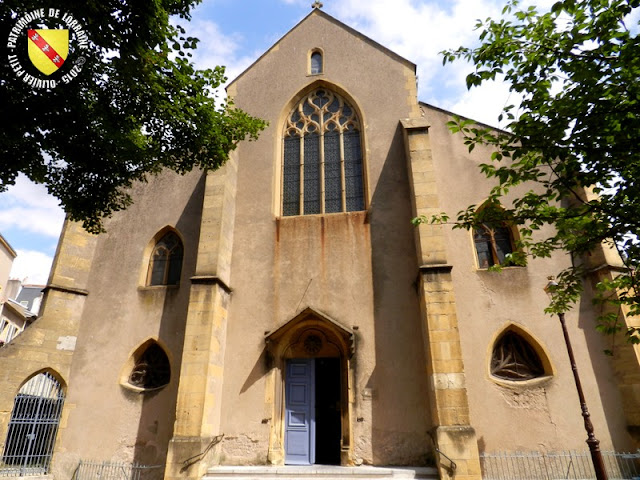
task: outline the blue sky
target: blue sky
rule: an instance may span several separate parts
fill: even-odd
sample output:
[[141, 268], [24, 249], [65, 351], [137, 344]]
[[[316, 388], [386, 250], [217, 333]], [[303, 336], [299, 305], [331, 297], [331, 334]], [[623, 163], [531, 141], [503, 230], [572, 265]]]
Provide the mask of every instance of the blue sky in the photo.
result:
[[[506, 103], [513, 101], [506, 86], [500, 82], [467, 92], [464, 78], [471, 66], [460, 63], [443, 67], [440, 51], [462, 45], [469, 46], [475, 43], [478, 34], [472, 30], [478, 18], [499, 17], [504, 0], [323, 0], [323, 10], [418, 65], [419, 99], [426, 102], [490, 124], [495, 124], [499, 112]], [[298, 22], [311, 11], [312, 0], [205, 0], [193, 11], [193, 20], [188, 26], [189, 33], [202, 40], [193, 59], [200, 68], [227, 65], [227, 76], [232, 80]], [[18, 183], [0, 196], [0, 232], [18, 253], [11, 276], [30, 283], [46, 283], [64, 216], [55, 199], [47, 195], [44, 187], [19, 178]], [[529, 0], [543, 9], [549, 7], [553, 0]]]

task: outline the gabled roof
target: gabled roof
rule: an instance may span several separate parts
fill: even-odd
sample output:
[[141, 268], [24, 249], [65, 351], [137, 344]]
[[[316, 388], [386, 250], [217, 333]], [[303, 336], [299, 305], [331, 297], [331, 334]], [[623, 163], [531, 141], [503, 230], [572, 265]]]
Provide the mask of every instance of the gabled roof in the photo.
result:
[[456, 113], [437, 106], [427, 103], [423, 101], [418, 101], [420, 107], [425, 107], [432, 110], [438, 111], [447, 115], [451, 116], [455, 116], [459, 117], [464, 120], [469, 120], [473, 122], [477, 125], [481, 127], [485, 127], [500, 133], [510, 134], [511, 132], [496, 127]]
[[22, 318], [27, 322], [31, 322], [37, 318], [37, 315], [33, 313], [26, 308], [22, 305], [14, 300], [9, 299], [5, 302], [4, 306]]
[[367, 43], [382, 51], [390, 57], [410, 66], [416, 71], [416, 64], [408, 60], [349, 26], [340, 21], [328, 14], [318, 8], [315, 8], [278, 40], [257, 59], [234, 79], [227, 85], [226, 90], [244, 75], [248, 71], [264, 57], [273, 50], [288, 36], [313, 16], [319, 16], [331, 22]]
[[279, 343], [282, 338], [286, 337], [289, 332], [293, 331], [303, 324], [316, 323], [326, 325], [329, 329], [342, 338], [346, 347], [349, 351], [349, 355], [353, 355], [355, 351], [355, 336], [353, 330], [342, 325], [337, 321], [325, 314], [312, 308], [308, 307], [276, 329], [272, 331], [265, 332], [265, 341], [267, 345]]

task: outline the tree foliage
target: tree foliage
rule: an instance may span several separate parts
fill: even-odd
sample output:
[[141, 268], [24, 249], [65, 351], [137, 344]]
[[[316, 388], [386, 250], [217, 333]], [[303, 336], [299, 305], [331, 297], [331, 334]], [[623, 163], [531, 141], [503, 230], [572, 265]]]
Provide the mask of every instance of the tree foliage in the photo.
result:
[[[82, 26], [90, 41], [87, 49], [79, 51], [76, 42], [71, 41], [68, 61], [48, 78], [59, 79], [77, 65], [80, 55], [84, 63], [79, 74], [71, 81], [49, 89], [33, 88], [17, 76], [6, 60], [9, 53], [6, 40], [17, 20], [29, 12], [42, 7], [42, 2], [31, 0], [4, 0], [0, 5], [0, 117], [3, 124], [3, 134], [0, 138], [0, 192], [15, 183], [19, 171], [35, 182], [46, 184], [48, 191], [56, 197], [72, 220], [82, 221], [87, 231], [101, 231], [103, 218], [125, 207], [132, 201], [126, 190], [135, 181], [144, 181], [148, 174], [155, 174], [166, 168], [182, 174], [195, 168], [214, 169], [222, 165], [240, 140], [256, 137], [265, 124], [233, 106], [232, 102], [214, 98], [214, 90], [225, 81], [224, 67], [197, 71], [190, 59], [198, 40], [187, 36], [184, 29], [173, 24], [169, 17], [189, 20], [191, 10], [199, 0], [152, 0], [146, 1], [110, 0], [80, 2], [68, 0], [58, 0], [52, 6], [72, 15]], [[27, 35], [19, 38], [18, 52], [28, 73], [38, 74], [27, 58]], [[65, 28], [53, 19], [34, 21], [28, 28]]]
[[[462, 133], [470, 150], [480, 144], [493, 146], [494, 154], [481, 168], [485, 175], [496, 180], [489, 202], [497, 208], [476, 210], [474, 205], [458, 214], [457, 227], [471, 228], [488, 221], [508, 221], [517, 224], [521, 235], [520, 250], [526, 256], [545, 257], [557, 250], [567, 251], [577, 256], [588, 253], [603, 242], [618, 249], [626, 267], [615, 280], [599, 285], [602, 296], [630, 308], [632, 314], [640, 314], [638, 265], [640, 258], [640, 87], [639, 0], [562, 0], [554, 4], [550, 11], [541, 13], [534, 7], [520, 8], [517, 0], [511, 0], [503, 10], [503, 18], [478, 22], [480, 46], [444, 52], [444, 63], [462, 60], [473, 62], [475, 70], [467, 76], [467, 87], [472, 88], [493, 80], [504, 80], [522, 99], [521, 105], [506, 105], [499, 119], [508, 123], [506, 131], [484, 128], [468, 120], [458, 119], [450, 124], [451, 131]], [[575, 266], [560, 273], [557, 293], [549, 311], [565, 311], [579, 295], [584, 272]], [[500, 201], [512, 188], [523, 184], [532, 186], [528, 192], [509, 202]], [[539, 232], [546, 224], [555, 227], [555, 234], [542, 238]], [[422, 218], [418, 222], [435, 220]]]

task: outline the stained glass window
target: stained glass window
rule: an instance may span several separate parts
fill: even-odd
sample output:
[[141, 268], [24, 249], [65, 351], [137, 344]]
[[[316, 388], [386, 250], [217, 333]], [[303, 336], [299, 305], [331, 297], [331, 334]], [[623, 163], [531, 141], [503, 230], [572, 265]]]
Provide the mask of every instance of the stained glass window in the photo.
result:
[[305, 96], [289, 115], [284, 132], [284, 155], [282, 175], [282, 211], [284, 216], [307, 214], [333, 213], [365, 210], [363, 170], [360, 124], [356, 112], [341, 96], [324, 88], [320, 88]]
[[175, 285], [179, 284], [183, 257], [183, 248], [181, 240], [175, 232], [169, 232], [158, 241], [155, 246], [150, 259], [148, 278], [148, 285]]

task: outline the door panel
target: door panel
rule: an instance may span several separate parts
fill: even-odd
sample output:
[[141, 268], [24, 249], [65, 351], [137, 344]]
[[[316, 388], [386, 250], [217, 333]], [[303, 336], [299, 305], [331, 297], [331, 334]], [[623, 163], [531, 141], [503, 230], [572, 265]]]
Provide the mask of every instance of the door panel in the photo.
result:
[[285, 397], [285, 463], [293, 465], [306, 465], [315, 463], [315, 380], [314, 369], [315, 363], [313, 359], [292, 359], [286, 361], [286, 373], [285, 384], [286, 388]]

